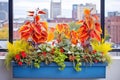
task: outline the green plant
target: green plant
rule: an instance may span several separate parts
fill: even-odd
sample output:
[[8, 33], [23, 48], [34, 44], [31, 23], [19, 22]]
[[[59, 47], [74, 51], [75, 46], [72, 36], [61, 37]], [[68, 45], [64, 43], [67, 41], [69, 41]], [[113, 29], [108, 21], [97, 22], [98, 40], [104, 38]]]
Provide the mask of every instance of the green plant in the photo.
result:
[[64, 69], [66, 65], [65, 65], [64, 61], [65, 63], [65, 59], [68, 57], [63, 53], [61, 53], [63, 52], [59, 50], [61, 49], [55, 48], [54, 55], [55, 55], [54, 62], [57, 63], [58, 67], [59, 66], [61, 67], [58, 69], [63, 70]]
[[24, 52], [23, 51], [28, 54], [31, 54], [31, 52], [34, 48], [30, 45], [30, 43], [24, 40], [21, 40], [13, 42], [13, 45], [12, 43], [8, 43], [7, 49], [8, 47], [8, 53], [10, 54], [7, 54], [5, 62], [6, 66], [9, 67], [11, 62], [17, 54], [20, 54], [20, 52]]
[[21, 27], [19, 31], [23, 40], [19, 40], [14, 42], [13, 44], [9, 43], [8, 44], [8, 53], [6, 57], [6, 65], [8, 66], [11, 62], [12, 60], [16, 62], [18, 65], [23, 66], [21, 65], [26, 64], [29, 66], [33, 66], [37, 68], [40, 68], [41, 61], [48, 65], [51, 63], [56, 63], [59, 67], [60, 65], [59, 70], [64, 70], [65, 66], [66, 68], [65, 61], [68, 61], [72, 63], [74, 68], [76, 71], [80, 71], [82, 70], [81, 67], [83, 63], [88, 63], [92, 64], [100, 62], [104, 63], [105, 62], [110, 63], [111, 59], [109, 54], [107, 53], [112, 49], [111, 47], [112, 45], [108, 42], [104, 41], [106, 40], [101, 39], [101, 35], [102, 31], [100, 25], [99, 21], [98, 23], [98, 18], [96, 15], [92, 15], [90, 14], [91, 10], [87, 9], [84, 12], [85, 15], [83, 20], [81, 20], [77, 22], [73, 22], [69, 24], [70, 25], [64, 23], [60, 24], [61, 23], [57, 24], [55, 28], [53, 27], [48, 28], [47, 22], [42, 22], [40, 21], [40, 17], [38, 14], [42, 13], [46, 14], [42, 11], [36, 10], [37, 14], [34, 13], [34, 11], [29, 11], [29, 13], [31, 13], [34, 19], [31, 23], [30, 21], [26, 23]]

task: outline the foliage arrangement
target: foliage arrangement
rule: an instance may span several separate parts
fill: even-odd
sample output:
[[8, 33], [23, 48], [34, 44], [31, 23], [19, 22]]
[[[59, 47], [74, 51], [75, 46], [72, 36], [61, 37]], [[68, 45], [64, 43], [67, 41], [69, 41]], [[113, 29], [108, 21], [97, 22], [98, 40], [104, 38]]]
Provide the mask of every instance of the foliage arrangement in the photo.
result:
[[[45, 12], [41, 11], [39, 9], [35, 11], [29, 11], [29, 16], [33, 17], [33, 21], [29, 21], [24, 24], [19, 30], [19, 32], [21, 36], [21, 40], [15, 41], [13, 44], [9, 43], [8, 44], [8, 52], [6, 59], [6, 64], [9, 65], [9, 64], [12, 60], [16, 62], [18, 65], [23, 66], [21, 65], [26, 64], [29, 66], [34, 65], [34, 67], [39, 68], [40, 68], [40, 64], [41, 62], [45, 62], [45, 64], [55, 63], [59, 66], [60, 66], [59, 70], [64, 70], [65, 66], [66, 66], [64, 62], [67, 61], [68, 61], [72, 62], [75, 70], [77, 71], [81, 71], [80, 65], [81, 66], [83, 62], [85, 63], [89, 63], [93, 64], [95, 63], [102, 62], [110, 63], [110, 57], [108, 53], [112, 48], [110, 47], [113, 46], [109, 43], [104, 41], [104, 39], [101, 39], [102, 29], [101, 31], [101, 26], [99, 22], [99, 18], [95, 15], [91, 15], [91, 10], [87, 9], [84, 10], [84, 19], [76, 22], [69, 25], [70, 24], [61, 23], [58, 24], [54, 27], [48, 27], [48, 24], [49, 23], [40, 21], [40, 14], [45, 14]], [[77, 26], [73, 26], [74, 23]]]

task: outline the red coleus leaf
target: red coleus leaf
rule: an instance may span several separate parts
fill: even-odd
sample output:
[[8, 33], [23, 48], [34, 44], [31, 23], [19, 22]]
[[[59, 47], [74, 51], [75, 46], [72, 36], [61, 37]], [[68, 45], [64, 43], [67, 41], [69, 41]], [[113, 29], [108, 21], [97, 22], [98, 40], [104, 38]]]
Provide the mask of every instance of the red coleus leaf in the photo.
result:
[[92, 54], [96, 54], [97, 52], [98, 51], [94, 50], [93, 49]]
[[43, 11], [41, 10], [37, 12], [39, 13], [37, 14], [47, 14]]
[[40, 16], [38, 15], [35, 16], [35, 20], [37, 23], [40, 19]]
[[71, 55], [70, 54], [69, 59], [70, 61], [74, 61], [76, 57]]
[[34, 11], [28, 11], [28, 16], [34, 16]]
[[28, 13], [34, 13], [34, 11], [28, 11]]
[[98, 63], [98, 60], [95, 59], [94, 62], [97, 63]]
[[64, 51], [64, 49], [62, 48], [60, 48], [60, 52], [63, 53]]
[[42, 52], [42, 53], [45, 58], [47, 53], [46, 52]]
[[55, 49], [53, 48], [51, 52], [51, 54], [54, 54]]

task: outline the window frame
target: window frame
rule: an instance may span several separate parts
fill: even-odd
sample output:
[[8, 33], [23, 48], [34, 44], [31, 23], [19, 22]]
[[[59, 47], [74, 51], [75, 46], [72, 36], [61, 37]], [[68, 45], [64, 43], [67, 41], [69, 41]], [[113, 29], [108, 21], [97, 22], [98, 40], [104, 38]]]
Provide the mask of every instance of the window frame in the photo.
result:
[[[8, 0], [8, 6], [9, 4], [8, 8], [9, 12], [8, 10], [9, 13], [8, 14], [9, 22], [8, 20], [9, 24], [9, 39], [8, 39], [10, 43], [13, 43], [13, 0]], [[101, 20], [100, 18], [101, 22], [100, 20], [101, 24], [101, 27], [103, 32], [101, 36], [103, 38], [104, 38], [105, 32], [105, 0], [100, 0], [100, 11], [101, 15], [100, 13], [101, 18], [100, 16]], [[7, 52], [7, 49], [0, 49], [0, 52]], [[113, 50], [111, 51], [119, 51], [120, 53], [120, 49], [115, 49]]]

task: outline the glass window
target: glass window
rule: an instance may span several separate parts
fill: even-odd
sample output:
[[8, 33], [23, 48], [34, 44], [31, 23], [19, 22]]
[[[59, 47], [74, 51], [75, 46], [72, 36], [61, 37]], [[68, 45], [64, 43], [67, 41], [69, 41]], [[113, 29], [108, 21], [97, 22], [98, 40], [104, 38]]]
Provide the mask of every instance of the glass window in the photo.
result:
[[106, 31], [105, 29], [106, 33], [106, 35], [105, 33], [106, 38], [108, 41], [113, 43], [113, 49], [116, 49], [116, 50], [116, 52], [111, 52], [110, 51], [111, 55], [116, 56], [120, 56], [120, 54], [119, 50], [117, 50], [118, 49], [120, 49], [120, 8], [117, 7], [120, 5], [120, 1], [118, 0], [105, 0], [105, 12], [106, 10], [105, 17], [105, 27]]
[[14, 2], [14, 16], [13, 31], [14, 39], [20, 39], [20, 37], [18, 31], [21, 25], [28, 20], [32, 20], [30, 19], [32, 18], [27, 16], [27, 11], [32, 11], [37, 9], [38, 8], [46, 12], [46, 14], [45, 15], [41, 15], [41, 20], [44, 21], [48, 21], [49, 25], [49, 27], [54, 26], [58, 23], [64, 23], [62, 22], [66, 23], [70, 24], [70, 23], [83, 18], [83, 12], [84, 8], [88, 8], [93, 9], [92, 12], [94, 14], [100, 15], [100, 0], [72, 0], [19, 0], [21, 1], [17, 0], [13, 0]]
[[[110, 36], [109, 37], [108, 40], [112, 42], [113, 44], [113, 48], [120, 48], [120, 31], [119, 33], [120, 29], [120, 8], [117, 7], [120, 5], [120, 1], [118, 0], [114, 0], [108, 1], [110, 0], [105, 0], [105, 3], [106, 7], [105, 5], [106, 9], [105, 7], [106, 14], [105, 12], [106, 16], [105, 21], [106, 19], [105, 27], [108, 32], [108, 35], [106, 32], [106, 37]], [[110, 4], [107, 4], [108, 3]]]
[[[0, 49], [6, 49], [6, 43], [8, 40], [8, 0], [0, 0]], [[0, 54], [2, 54], [1, 52]]]

